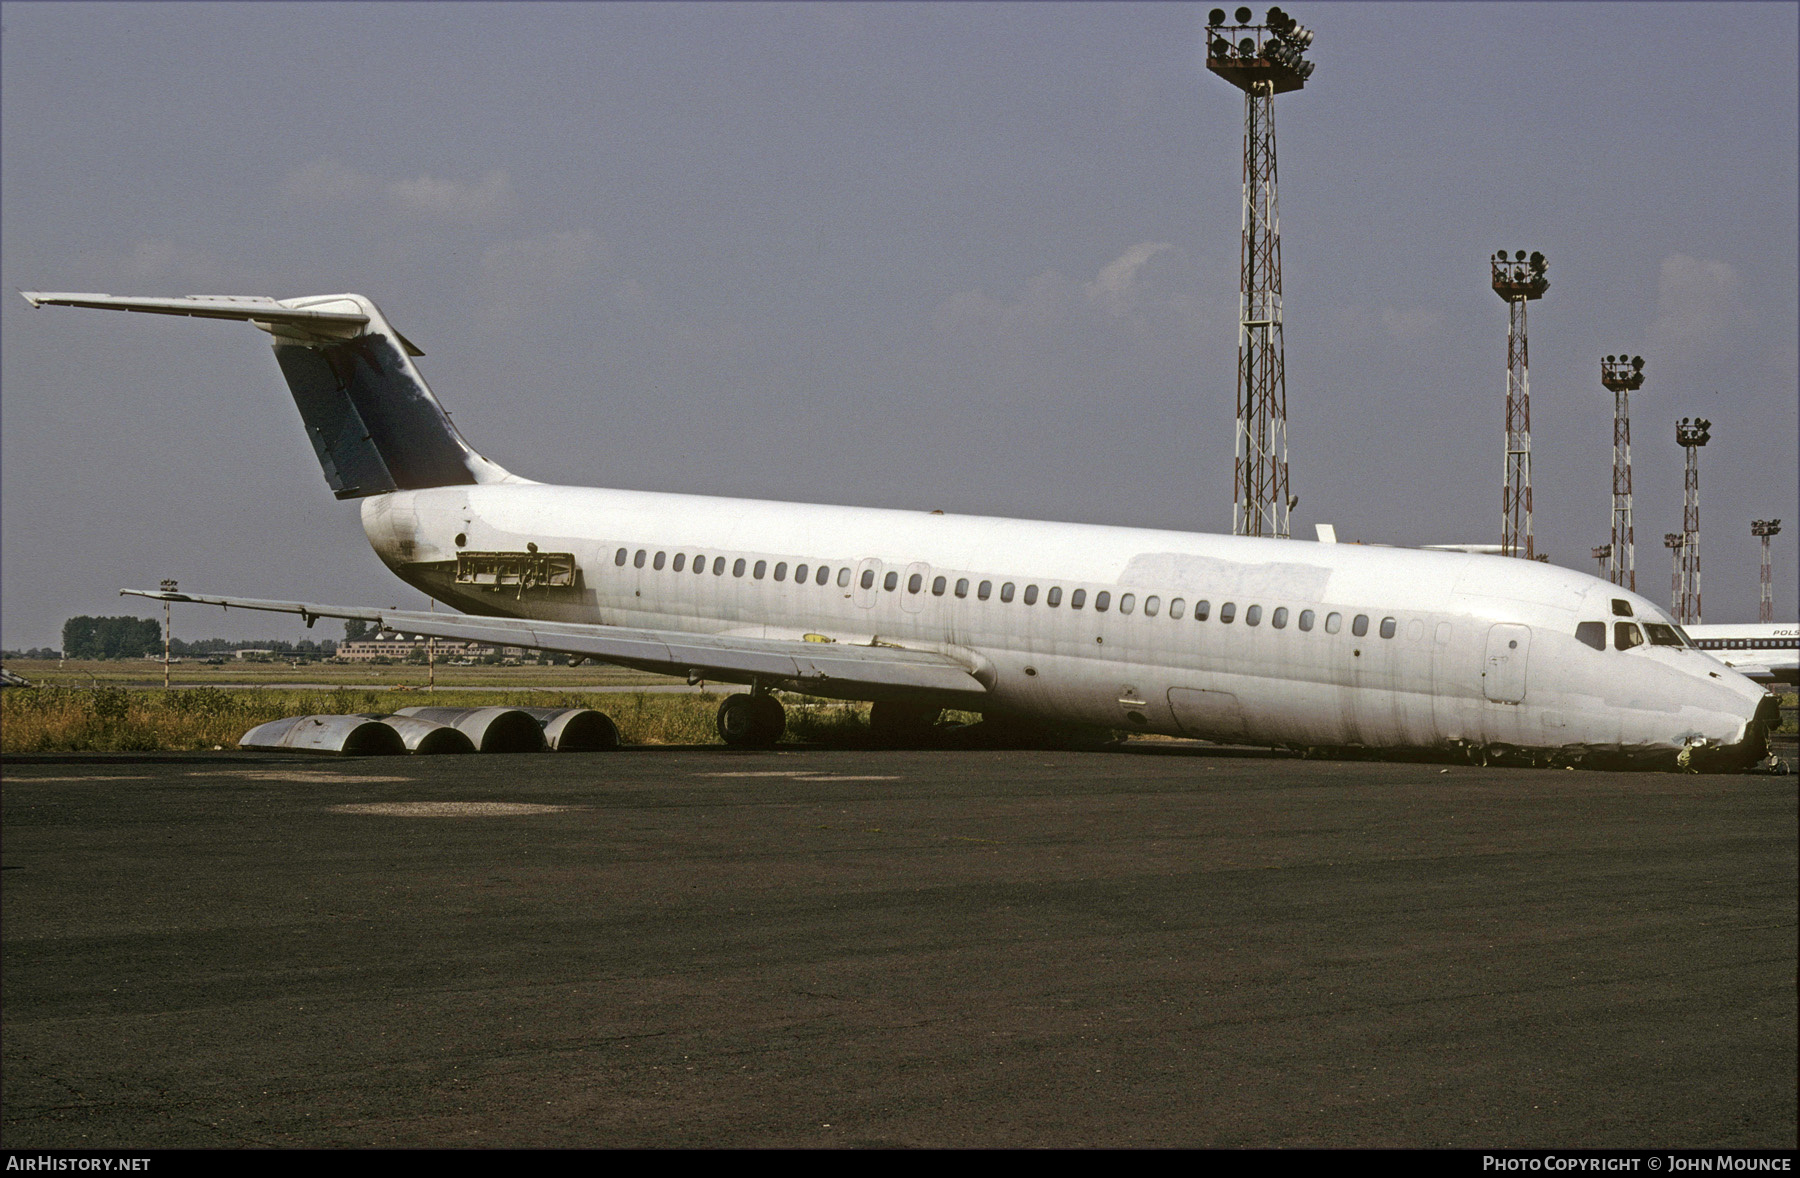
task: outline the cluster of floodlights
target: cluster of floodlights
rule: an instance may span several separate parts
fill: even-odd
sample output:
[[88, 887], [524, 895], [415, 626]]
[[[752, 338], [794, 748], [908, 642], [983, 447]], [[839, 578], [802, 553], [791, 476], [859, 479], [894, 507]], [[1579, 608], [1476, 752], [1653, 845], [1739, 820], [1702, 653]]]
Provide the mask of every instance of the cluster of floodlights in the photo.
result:
[[[1272, 36], [1259, 46], [1256, 36], [1244, 36], [1234, 47], [1229, 39], [1221, 34], [1221, 26], [1226, 26], [1226, 12], [1221, 9], [1212, 9], [1208, 17], [1209, 57], [1215, 59], [1235, 58], [1245, 61], [1264, 60], [1290, 70], [1303, 81], [1313, 72], [1316, 63], [1302, 59], [1301, 55], [1313, 40], [1314, 32], [1299, 25], [1297, 21], [1277, 7], [1268, 9], [1264, 26]], [[1236, 9], [1234, 31], [1246, 31], [1252, 27], [1253, 12], [1247, 6]]]
[[1702, 418], [1681, 418], [1677, 425], [1676, 434], [1678, 444], [1684, 447], [1705, 446], [1710, 439], [1710, 420]]
[[1635, 391], [1643, 385], [1645, 361], [1641, 356], [1628, 357], [1623, 353], [1616, 355], [1607, 355], [1602, 365], [1602, 382], [1608, 388], [1615, 391], [1626, 390]]
[[1530, 282], [1542, 277], [1547, 273], [1547, 259], [1542, 252], [1534, 251], [1528, 255], [1521, 249], [1509, 260], [1507, 250], [1496, 251], [1493, 260], [1496, 272], [1512, 282]]

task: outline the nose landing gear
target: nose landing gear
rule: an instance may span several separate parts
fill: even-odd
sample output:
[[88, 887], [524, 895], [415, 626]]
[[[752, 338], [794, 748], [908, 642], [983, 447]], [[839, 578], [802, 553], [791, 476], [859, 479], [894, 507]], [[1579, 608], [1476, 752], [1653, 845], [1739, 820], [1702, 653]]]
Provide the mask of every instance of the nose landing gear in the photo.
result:
[[729, 695], [721, 704], [717, 716], [716, 727], [721, 738], [728, 746], [744, 748], [771, 748], [785, 732], [785, 710], [771, 695], [754, 692]]

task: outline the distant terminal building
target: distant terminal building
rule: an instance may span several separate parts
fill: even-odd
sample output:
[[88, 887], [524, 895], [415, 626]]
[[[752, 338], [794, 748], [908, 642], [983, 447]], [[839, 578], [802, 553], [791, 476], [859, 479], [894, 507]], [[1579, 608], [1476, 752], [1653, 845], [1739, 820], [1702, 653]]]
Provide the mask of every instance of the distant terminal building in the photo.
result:
[[[337, 659], [355, 662], [369, 662], [378, 659], [405, 661], [417, 651], [426, 651], [431, 641], [423, 636], [410, 636], [388, 632], [372, 639], [344, 641], [338, 644]], [[523, 657], [528, 653], [535, 657], [537, 652], [514, 646], [502, 646], [439, 639], [436, 643], [435, 657], [447, 661], [465, 658], [471, 659], [492, 656], [511, 658]]]

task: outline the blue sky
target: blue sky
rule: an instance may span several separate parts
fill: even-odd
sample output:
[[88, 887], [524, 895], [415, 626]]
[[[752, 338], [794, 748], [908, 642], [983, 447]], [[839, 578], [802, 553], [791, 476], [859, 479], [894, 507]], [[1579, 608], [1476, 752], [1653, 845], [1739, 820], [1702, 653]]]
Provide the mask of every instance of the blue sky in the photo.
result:
[[[478, 450], [536, 480], [1229, 531], [1243, 98], [1202, 67], [1203, 5], [62, 4], [0, 4], [0, 268], [9, 287], [142, 294], [368, 294], [427, 354], [420, 367]], [[1535, 534], [1554, 562], [1589, 571], [1609, 528], [1611, 401], [1597, 377], [1604, 353], [1644, 354], [1649, 378], [1634, 402], [1639, 590], [1664, 601], [1669, 567], [1660, 536], [1681, 526], [1680, 416], [1715, 421], [1702, 469], [1706, 620], [1754, 620], [1757, 574], [1751, 518], [1779, 516], [1777, 602], [1794, 614], [1800, 311], [1799, 10], [1794, 5], [1314, 4], [1289, 9], [1317, 33], [1307, 89], [1277, 100], [1295, 533], [1329, 521], [1344, 538], [1391, 543], [1498, 542], [1507, 318], [1485, 271], [1495, 248], [1543, 250], [1553, 286], [1531, 309]], [[30, 307], [0, 300], [0, 642], [52, 646], [70, 614], [142, 612], [114, 592], [172, 576], [194, 590], [368, 604], [422, 604], [374, 560], [351, 507], [331, 499], [261, 333], [240, 325]], [[177, 633], [300, 637], [300, 624], [190, 609]]]

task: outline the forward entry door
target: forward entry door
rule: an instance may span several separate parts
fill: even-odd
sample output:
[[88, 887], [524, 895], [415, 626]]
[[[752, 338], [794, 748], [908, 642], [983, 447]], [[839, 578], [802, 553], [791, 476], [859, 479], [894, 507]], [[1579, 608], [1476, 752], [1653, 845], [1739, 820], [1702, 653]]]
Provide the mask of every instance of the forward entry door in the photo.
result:
[[1483, 672], [1483, 692], [1488, 701], [1505, 703], [1519, 703], [1525, 698], [1527, 665], [1531, 632], [1529, 627], [1516, 624], [1496, 624], [1489, 629]]

